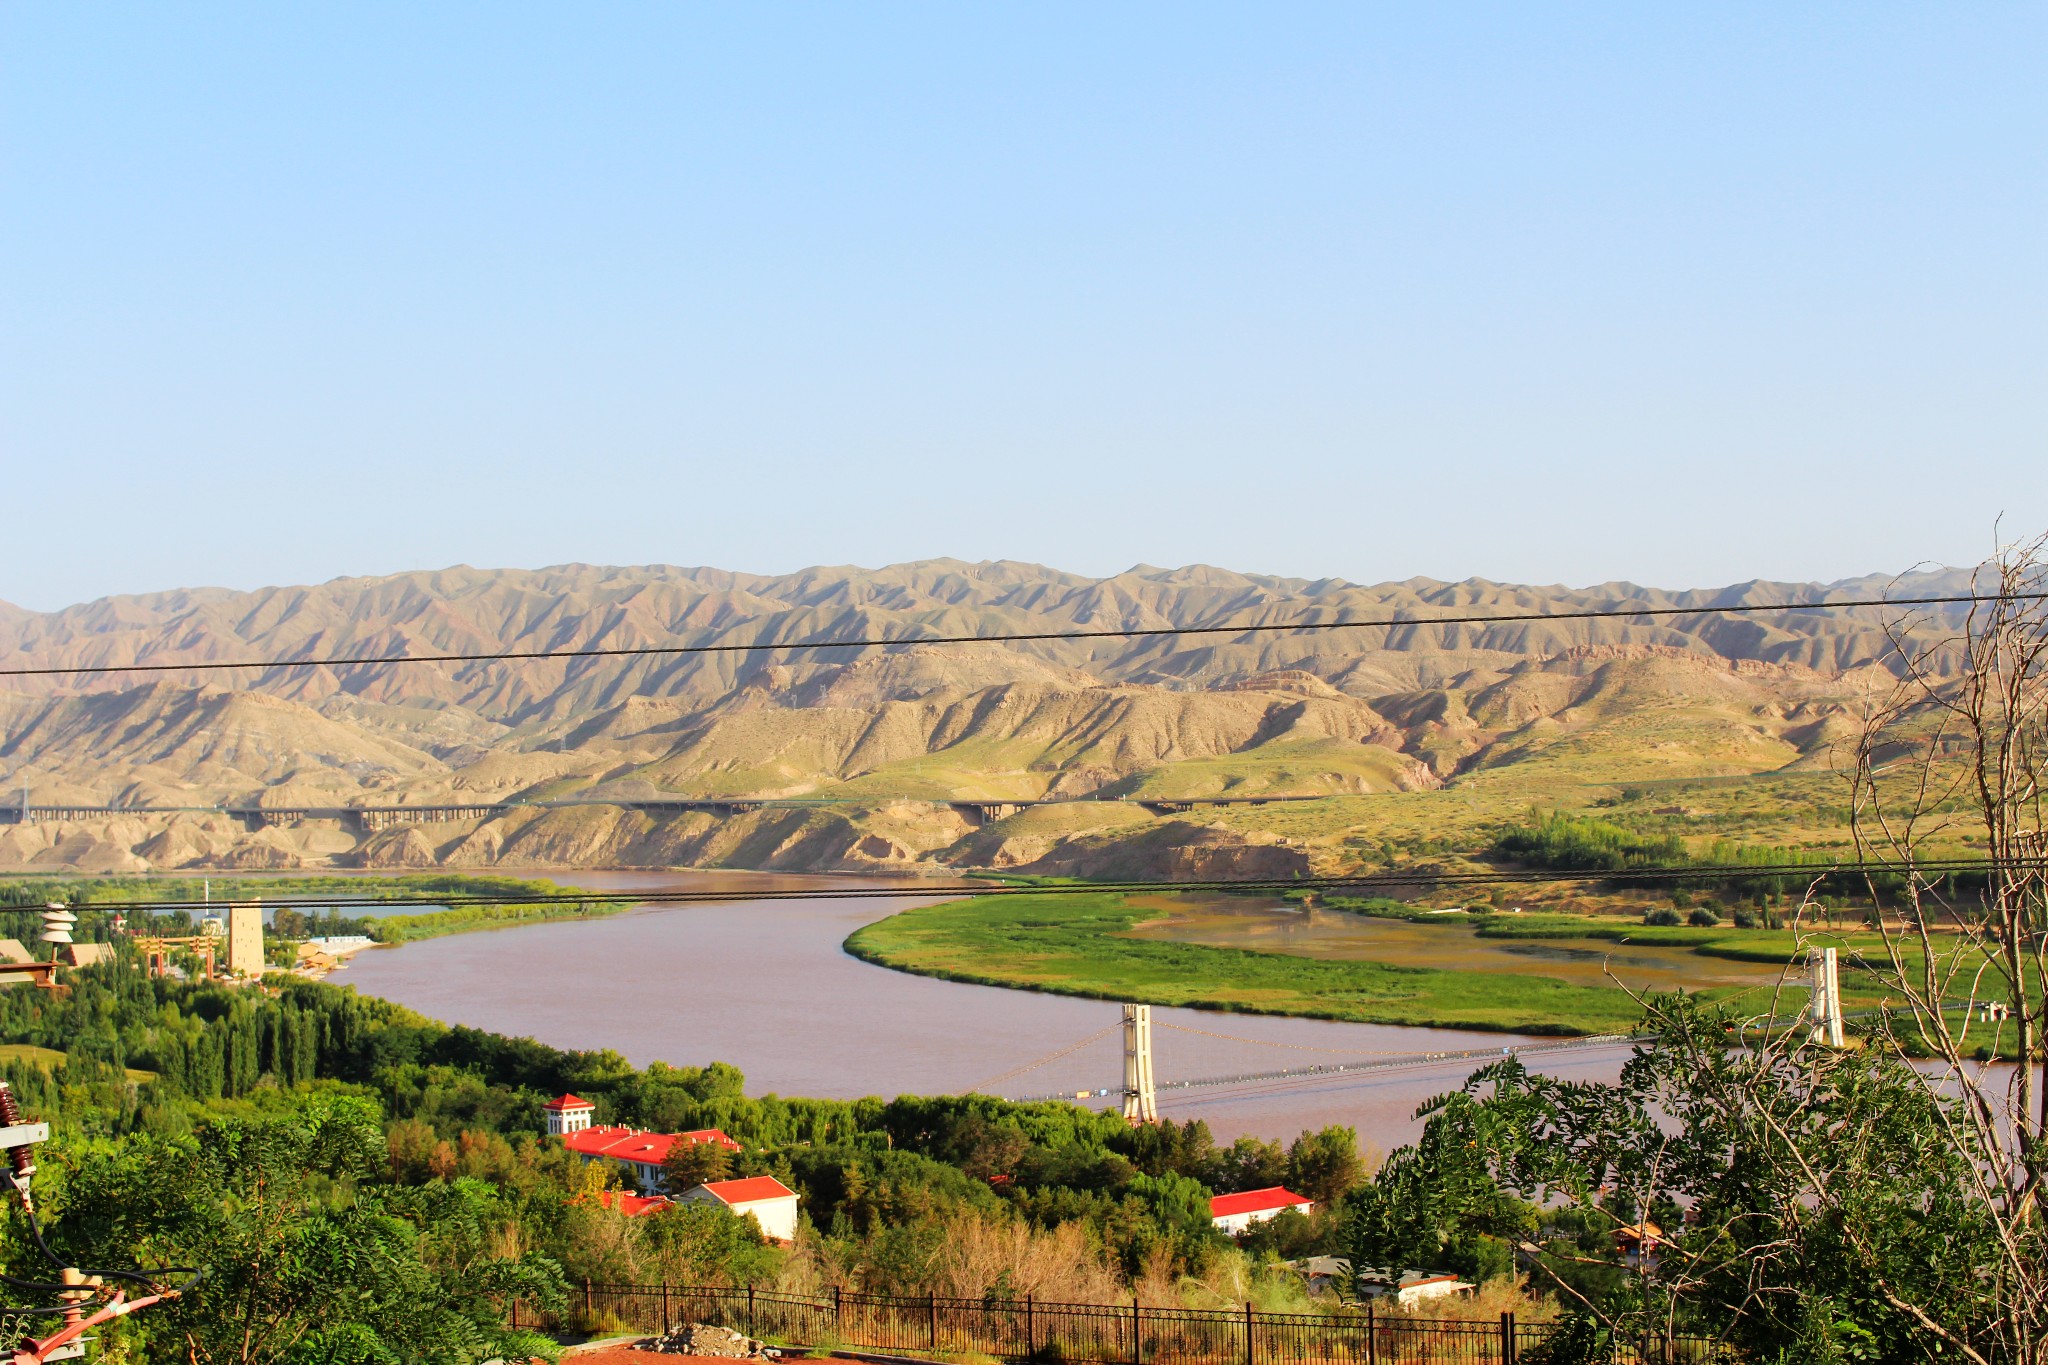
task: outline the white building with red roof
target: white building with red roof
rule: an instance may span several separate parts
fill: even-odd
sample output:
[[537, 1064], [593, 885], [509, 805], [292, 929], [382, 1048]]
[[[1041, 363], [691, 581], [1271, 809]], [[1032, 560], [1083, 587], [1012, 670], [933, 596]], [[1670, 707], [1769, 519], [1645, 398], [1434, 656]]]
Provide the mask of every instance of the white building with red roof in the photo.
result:
[[1314, 1202], [1277, 1185], [1261, 1189], [1214, 1196], [1210, 1201], [1212, 1224], [1218, 1229], [1233, 1235], [1244, 1231], [1254, 1224], [1268, 1220], [1290, 1208], [1307, 1215], [1314, 1210]]
[[544, 1106], [548, 1135], [561, 1136], [588, 1129], [594, 1115], [595, 1104], [571, 1094], [564, 1094]]
[[765, 1238], [784, 1243], [793, 1242], [797, 1225], [798, 1196], [773, 1176], [759, 1176], [747, 1178], [707, 1183], [684, 1193], [679, 1202], [713, 1204], [727, 1208], [736, 1215], [753, 1215]]
[[714, 1143], [736, 1153], [741, 1146], [718, 1128], [679, 1133], [661, 1133], [610, 1125], [592, 1125], [589, 1119], [595, 1107], [572, 1095], [565, 1095], [546, 1106], [550, 1134], [561, 1136], [566, 1148], [588, 1160], [607, 1159], [627, 1165], [639, 1190], [646, 1195], [659, 1191], [663, 1164], [676, 1147]]

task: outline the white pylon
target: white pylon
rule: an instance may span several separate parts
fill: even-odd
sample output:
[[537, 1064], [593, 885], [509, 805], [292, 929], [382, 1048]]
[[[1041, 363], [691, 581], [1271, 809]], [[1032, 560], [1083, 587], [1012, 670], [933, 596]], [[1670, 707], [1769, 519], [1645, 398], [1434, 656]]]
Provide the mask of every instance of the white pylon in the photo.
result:
[[1811, 1028], [1808, 1040], [1837, 1049], [1844, 1047], [1843, 1024], [1839, 990], [1837, 949], [1833, 948], [1810, 949], [1809, 959], [1812, 973]]
[[1152, 1056], [1150, 1006], [1143, 1004], [1124, 1004], [1123, 1009], [1124, 1059], [1123, 1115], [1128, 1122], [1139, 1123], [1155, 1122], [1158, 1118]]

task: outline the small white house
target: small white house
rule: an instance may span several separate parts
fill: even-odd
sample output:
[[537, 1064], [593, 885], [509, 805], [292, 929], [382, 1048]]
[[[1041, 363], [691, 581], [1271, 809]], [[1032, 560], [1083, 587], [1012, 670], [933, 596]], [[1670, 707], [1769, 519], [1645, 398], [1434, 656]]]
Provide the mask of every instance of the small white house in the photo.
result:
[[1281, 1187], [1268, 1187], [1262, 1189], [1215, 1196], [1210, 1200], [1212, 1223], [1217, 1229], [1233, 1235], [1243, 1232], [1254, 1224], [1271, 1219], [1284, 1210], [1293, 1209], [1306, 1215], [1314, 1210], [1314, 1202]]
[[765, 1238], [784, 1243], [793, 1242], [796, 1232], [798, 1196], [774, 1177], [761, 1176], [709, 1183], [686, 1192], [679, 1202], [712, 1203], [725, 1207], [737, 1215], [753, 1215]]
[[1393, 1297], [1400, 1306], [1407, 1307], [1426, 1300], [1475, 1291], [1475, 1286], [1450, 1273], [1408, 1269], [1403, 1270], [1366, 1267], [1359, 1271], [1357, 1281], [1359, 1293], [1368, 1298]]

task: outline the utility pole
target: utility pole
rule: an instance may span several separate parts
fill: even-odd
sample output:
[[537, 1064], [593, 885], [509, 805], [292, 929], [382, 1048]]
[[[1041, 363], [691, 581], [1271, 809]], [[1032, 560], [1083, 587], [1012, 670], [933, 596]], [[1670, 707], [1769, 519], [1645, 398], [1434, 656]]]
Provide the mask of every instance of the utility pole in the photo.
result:
[[1158, 1120], [1152, 1056], [1150, 1006], [1143, 1004], [1124, 1004], [1123, 1009], [1124, 1058], [1123, 1116], [1131, 1123], [1150, 1123]]
[[1823, 949], [1810, 949], [1809, 958], [1812, 974], [1811, 1028], [1808, 1040], [1837, 1049], [1844, 1047], [1843, 1024], [1839, 990], [1837, 949], [1831, 947]]

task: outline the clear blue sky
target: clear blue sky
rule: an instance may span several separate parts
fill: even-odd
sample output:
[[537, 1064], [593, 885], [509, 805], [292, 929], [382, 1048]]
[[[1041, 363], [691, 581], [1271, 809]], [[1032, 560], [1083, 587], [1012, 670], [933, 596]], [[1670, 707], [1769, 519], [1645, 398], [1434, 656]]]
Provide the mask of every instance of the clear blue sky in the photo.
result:
[[1028, 558], [1087, 572], [1198, 561], [1302, 575], [1708, 584], [1755, 576], [1823, 578], [1982, 555], [2001, 511], [2011, 532], [2048, 529], [2048, 7], [2032, 4], [1062, 5], [11, 5], [0, 11], [0, 441], [8, 537], [0, 598], [44, 609], [110, 592], [303, 581], [424, 566], [666, 561], [768, 571], [943, 555]]

